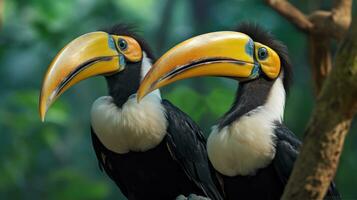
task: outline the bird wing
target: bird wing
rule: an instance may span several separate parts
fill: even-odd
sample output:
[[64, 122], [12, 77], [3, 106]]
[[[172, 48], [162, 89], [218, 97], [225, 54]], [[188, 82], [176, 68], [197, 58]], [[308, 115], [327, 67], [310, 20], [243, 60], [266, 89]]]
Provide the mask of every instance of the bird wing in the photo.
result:
[[[301, 145], [301, 142], [294, 133], [289, 130], [284, 124], [277, 124], [275, 131], [277, 137], [276, 146], [276, 154], [274, 159], [273, 164], [280, 179], [285, 186], [293, 169], [294, 163], [299, 153], [299, 149]], [[341, 199], [340, 195], [333, 181], [332, 181], [329, 187], [324, 199], [335, 200]]]
[[296, 160], [299, 153], [298, 149], [301, 145], [301, 143], [297, 137], [284, 125], [282, 124], [278, 124], [275, 130], [275, 134], [277, 138], [276, 145], [276, 154], [273, 163], [277, 173], [284, 185], [286, 184], [290, 175], [292, 171], [295, 160]]
[[199, 126], [187, 115], [168, 101], [163, 99], [162, 103], [166, 111], [166, 116], [168, 121], [167, 136], [167, 142], [169, 150], [174, 159], [181, 165], [188, 177], [212, 199], [222, 199], [221, 194], [221, 187], [217, 187], [219, 184], [214, 170], [209, 162], [206, 150], [206, 141]]
[[118, 186], [123, 194], [127, 197], [128, 197], [128, 191], [125, 185], [126, 184], [121, 183], [120, 181], [121, 179], [117, 177], [119, 176], [118, 171], [112, 168], [113, 164], [112, 165], [110, 157], [120, 156], [110, 151], [102, 144], [97, 136], [94, 131], [92, 127], [91, 128], [91, 134], [93, 147], [97, 157], [98, 161], [99, 168], [103, 171], [104, 170], [107, 174]]

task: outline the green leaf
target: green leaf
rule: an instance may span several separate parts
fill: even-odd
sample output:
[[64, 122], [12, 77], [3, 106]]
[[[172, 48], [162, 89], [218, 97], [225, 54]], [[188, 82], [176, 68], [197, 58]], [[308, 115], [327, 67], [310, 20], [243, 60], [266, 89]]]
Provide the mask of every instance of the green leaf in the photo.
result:
[[234, 96], [231, 88], [214, 88], [208, 95], [205, 99], [206, 99], [205, 104], [207, 105], [207, 109], [209, 109], [212, 113], [214, 116], [214, 118], [218, 118], [218, 117], [223, 115], [231, 106], [232, 102], [233, 104]]
[[51, 199], [60, 200], [66, 199], [67, 200], [81, 200], [81, 199], [85, 200], [104, 199], [108, 197], [109, 193], [109, 189], [108, 185], [104, 182], [93, 180], [88, 178], [88, 177], [85, 173], [77, 171], [76, 169], [68, 168], [63, 168], [53, 172], [50, 176], [49, 179], [51, 183]]
[[181, 86], [175, 87], [172, 91], [164, 95], [166, 98], [170, 100], [173, 104], [181, 109], [189, 115], [193, 120], [197, 121], [202, 118], [202, 116], [206, 108], [202, 105], [203, 100], [200, 94], [199, 95], [196, 91], [189, 87], [185, 86]]

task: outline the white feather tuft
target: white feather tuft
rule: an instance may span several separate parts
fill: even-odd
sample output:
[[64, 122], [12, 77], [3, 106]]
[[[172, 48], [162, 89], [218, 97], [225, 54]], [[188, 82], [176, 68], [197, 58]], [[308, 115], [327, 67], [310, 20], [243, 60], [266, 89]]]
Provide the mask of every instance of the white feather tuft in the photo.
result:
[[123, 154], [132, 151], [140, 152], [149, 150], [149, 149], [153, 148], [160, 143], [166, 134], [167, 122], [165, 115], [165, 111], [161, 103], [161, 99], [154, 95], [149, 94], [138, 104], [136, 98], [134, 95], [119, 109], [113, 102], [112, 96], [104, 96], [97, 99], [92, 106], [91, 117], [91, 123], [94, 130], [99, 139], [104, 145], [105, 147], [114, 152]]
[[[143, 80], [143, 79], [147, 73], [148, 73], [152, 66], [152, 62], [150, 58], [148, 58], [145, 52], [143, 52], [143, 56], [141, 70], [141, 80]], [[160, 99], [161, 97], [160, 90], [158, 89], [155, 90], [150, 93], [157, 95]]]
[[[149, 150], [159, 144], [166, 134], [167, 122], [165, 114], [165, 110], [161, 103], [161, 96], [159, 90], [155, 90], [144, 98], [138, 104], [136, 98], [136, 94], [131, 95], [125, 104], [119, 109], [113, 102], [113, 98], [109, 96], [104, 96], [99, 98], [93, 103], [91, 113], [91, 124], [96, 134], [105, 147], [114, 152], [122, 154], [132, 151], [140, 152]], [[143, 52], [143, 56], [141, 76], [144, 77], [151, 67], [151, 60], [147, 57], [145, 52]]]
[[259, 169], [268, 165], [275, 156], [275, 149], [274, 142], [275, 138], [274, 129], [274, 122], [279, 121], [281, 123], [283, 116], [285, 101], [285, 92], [281, 78], [280, 76], [273, 85], [266, 103], [241, 117], [236, 121], [220, 130], [215, 126], [213, 127], [207, 143], [208, 156], [216, 170], [223, 174], [228, 176], [245, 175], [252, 175]]

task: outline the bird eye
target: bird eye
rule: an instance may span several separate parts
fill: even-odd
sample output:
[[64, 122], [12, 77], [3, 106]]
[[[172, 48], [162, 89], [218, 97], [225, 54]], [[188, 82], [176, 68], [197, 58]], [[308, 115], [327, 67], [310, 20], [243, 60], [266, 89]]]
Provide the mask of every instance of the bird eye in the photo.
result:
[[121, 51], [122, 50], [123, 51], [127, 49], [127, 43], [124, 39], [120, 39], [118, 42], [118, 45]]
[[264, 47], [262, 47], [258, 49], [258, 58], [261, 60], [263, 60], [267, 58], [268, 56], [268, 52], [266, 48]]

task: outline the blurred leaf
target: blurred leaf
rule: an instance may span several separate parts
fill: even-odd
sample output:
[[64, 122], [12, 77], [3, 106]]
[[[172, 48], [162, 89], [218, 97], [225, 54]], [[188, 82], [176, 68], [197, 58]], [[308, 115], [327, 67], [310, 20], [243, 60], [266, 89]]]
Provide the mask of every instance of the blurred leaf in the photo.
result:
[[[97, 30], [107, 26], [123, 22], [135, 24], [138, 28], [140, 35], [147, 40], [151, 47], [155, 47], [164, 34], [156, 30], [162, 22], [164, 5], [169, 0], [106, 0], [102, 1], [90, 0], [64, 0], [58, 1], [36, 0], [9, 0], [5, 2], [4, 18], [0, 33], [0, 172], [0, 199], [124, 199], [116, 187], [105, 174], [98, 170], [97, 161], [91, 145], [89, 132], [90, 104], [101, 95], [106, 95], [105, 90], [95, 82], [83, 83], [57, 101], [48, 112], [45, 123], [40, 122], [38, 111], [38, 97], [42, 79], [47, 67], [58, 51], [71, 40], [84, 33]], [[209, 18], [205, 19], [205, 23], [196, 23], [192, 1], [176, 1], [172, 14], [173, 18], [167, 27], [163, 48], [157, 51], [163, 53], [177, 43], [190, 37], [208, 31], [230, 30], [243, 20], [253, 21], [263, 25], [287, 45], [294, 65], [295, 81], [288, 99], [285, 116], [285, 123], [297, 134], [302, 134], [313, 106], [310, 69], [307, 52], [306, 36], [298, 30], [260, 0], [243, 1], [239, 0], [224, 1], [210, 0], [203, 5], [209, 12]], [[212, 78], [203, 80], [182, 82], [166, 88], [163, 96], [192, 117], [209, 134], [209, 129], [230, 106], [233, 101], [235, 89], [224, 84], [222, 80]], [[348, 136], [337, 174], [336, 180], [343, 197], [353, 199], [357, 199], [357, 192], [354, 187], [357, 183], [356, 173], [357, 165], [355, 157], [357, 153], [357, 127], [355, 123]], [[294, 1], [295, 5], [308, 11], [317, 2]], [[354, 4], [354, 12], [357, 4]]]
[[70, 199], [77, 200], [84, 199], [86, 200], [103, 199], [107, 197], [109, 193], [109, 191], [105, 183], [101, 182], [95, 182], [88, 180], [87, 176], [82, 176], [82, 173], [78, 173], [75, 169], [66, 168], [68, 169], [61, 169], [52, 173], [50, 177], [50, 180], [54, 186], [53, 189], [54, 190], [51, 199], [56, 199], [61, 200], [65, 199], [72, 200]]
[[212, 113], [218, 118], [218, 116], [222, 116], [226, 111], [228, 111], [232, 104], [234, 99], [232, 93], [231, 88], [216, 88], [214, 89], [213, 89], [205, 99], [206, 99], [205, 103]]
[[203, 113], [205, 109], [202, 105], [202, 103], [204, 100], [197, 92], [190, 88], [185, 86], [179, 86], [175, 88], [170, 92], [165, 95], [166, 98], [170, 100], [173, 104], [181, 109], [185, 112], [189, 114], [189, 116], [193, 119], [197, 121], [201, 118]]
[[44, 126], [42, 133], [43, 133], [43, 137], [46, 144], [52, 148], [54, 148], [59, 139], [60, 139], [57, 132], [54, 128], [55, 127], [50, 126], [46, 126], [45, 128]]

